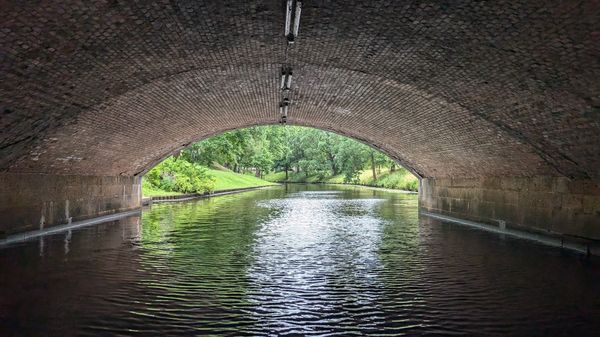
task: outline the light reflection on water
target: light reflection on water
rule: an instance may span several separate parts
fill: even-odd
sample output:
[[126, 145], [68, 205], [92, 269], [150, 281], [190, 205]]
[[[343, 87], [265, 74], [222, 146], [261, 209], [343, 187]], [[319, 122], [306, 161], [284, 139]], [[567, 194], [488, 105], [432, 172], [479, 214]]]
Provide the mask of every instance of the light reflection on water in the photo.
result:
[[426, 218], [418, 220], [416, 196], [349, 187], [297, 185], [250, 192], [185, 203], [156, 205], [144, 211], [142, 216], [63, 233], [0, 249], [0, 335], [231, 335], [363, 335], [367, 334], [400, 335], [600, 335], [600, 273], [597, 262], [583, 260], [555, 249]]
[[[259, 203], [257, 206], [280, 210], [277, 217], [263, 224], [257, 232], [257, 240], [253, 254], [256, 258], [249, 270], [251, 285], [257, 295], [248, 298], [262, 309], [257, 317], [261, 330], [303, 334], [320, 331], [323, 327], [347, 325], [359, 333], [358, 325], [353, 323], [353, 314], [344, 308], [350, 302], [369, 308], [369, 319], [367, 325], [374, 325], [378, 317], [378, 297], [375, 293], [356, 291], [363, 288], [372, 290], [383, 287], [375, 272], [382, 267], [376, 253], [381, 239], [382, 220], [376, 215], [376, 207], [384, 199], [335, 199], [340, 191], [291, 193], [286, 199], [274, 199]], [[344, 282], [339, 282], [339, 274], [345, 274]], [[266, 302], [265, 293], [269, 296]]]

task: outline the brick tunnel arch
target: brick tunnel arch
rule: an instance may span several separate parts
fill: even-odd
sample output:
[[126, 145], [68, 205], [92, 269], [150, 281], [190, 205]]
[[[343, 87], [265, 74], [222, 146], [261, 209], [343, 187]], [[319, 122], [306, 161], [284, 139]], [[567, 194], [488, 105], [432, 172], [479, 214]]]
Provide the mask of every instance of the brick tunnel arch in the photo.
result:
[[[98, 186], [103, 205], [82, 201], [80, 218], [136, 207], [137, 193], [113, 193], [135, 183], [138, 175], [165, 156], [195, 140], [236, 128], [278, 122], [280, 101], [279, 76], [283, 64], [293, 65], [294, 78], [288, 122], [327, 130], [356, 138], [380, 149], [425, 179], [421, 205], [428, 210], [483, 221], [503, 219], [512, 224], [565, 234], [568, 223], [577, 223], [581, 235], [600, 237], [598, 203], [600, 168], [600, 83], [598, 2], [513, 1], [509, 2], [437, 1], [406, 3], [394, 1], [304, 1], [299, 39], [288, 47], [283, 36], [285, 1], [268, 0], [239, 2], [207, 1], [178, 1], [22, 3], [5, 3], [0, 14], [2, 133], [0, 137], [0, 169], [6, 191], [18, 188], [41, 195], [25, 206], [32, 197], [25, 192], [19, 197], [3, 193], [3, 217], [10, 228], [36, 228], [51, 199], [34, 186], [21, 186], [35, 174], [42, 181], [57, 181], [45, 191], [60, 199], [94, 200], [87, 196], [93, 188], [65, 191], [59, 185], [76, 176], [80, 185]], [[549, 210], [542, 205], [558, 195], [560, 202]], [[58, 212], [52, 220], [45, 223], [59, 223], [66, 218]]]
[[[12, 164], [10, 170], [87, 175], [138, 175], [159, 159], [197, 140], [230, 130], [254, 125], [277, 123], [279, 119], [278, 104], [278, 78], [271, 74], [278, 72], [280, 65], [264, 66], [242, 66], [227, 70], [217, 69], [195, 70], [159, 79], [120, 95], [80, 113], [70, 124], [48, 133], [32, 151]], [[460, 107], [416, 89], [409, 85], [344, 69], [334, 69], [310, 66], [296, 67], [297, 78], [289, 120], [289, 124], [296, 124], [328, 130], [358, 139], [387, 153], [420, 176], [458, 176], [465, 177], [507, 174], [518, 171], [536, 174], [554, 173], [528, 144], [520, 144], [504, 131]], [[444, 120], [433, 121], [434, 115], [449, 114]], [[465, 130], [452, 126], [464, 125]], [[339, 80], [349, 78], [350, 82]]]

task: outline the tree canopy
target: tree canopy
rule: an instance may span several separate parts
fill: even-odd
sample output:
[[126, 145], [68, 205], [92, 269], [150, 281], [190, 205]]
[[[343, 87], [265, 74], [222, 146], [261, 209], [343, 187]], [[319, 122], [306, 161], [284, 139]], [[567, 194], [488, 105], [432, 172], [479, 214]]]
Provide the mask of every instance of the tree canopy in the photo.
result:
[[207, 166], [218, 163], [236, 172], [245, 172], [252, 171], [258, 176], [271, 171], [286, 171], [303, 172], [307, 175], [315, 175], [326, 176], [343, 174], [346, 182], [352, 182], [363, 169], [370, 165], [372, 169], [384, 167], [395, 169], [395, 162], [380, 152], [364, 144], [349, 138], [321, 130], [296, 126], [261, 126], [232, 131], [198, 142], [183, 150], [182, 156], [191, 161]]
[[[285, 172], [285, 181], [288, 181], [288, 173], [320, 178], [342, 176], [345, 183], [360, 183], [360, 176], [363, 171], [370, 170], [374, 182], [383, 168], [390, 172], [396, 171], [398, 167], [394, 161], [382, 153], [358, 141], [329, 132], [311, 128], [295, 126], [259, 126], [227, 132], [193, 144], [181, 151], [177, 158], [169, 158], [148, 173], [148, 181], [154, 186], [168, 191], [191, 192], [200, 192], [211, 190], [212, 182], [209, 174], [204, 171], [203, 167], [223, 166], [237, 173], [253, 174], [261, 178], [266, 174], [272, 172]], [[416, 183], [409, 188], [416, 190]]]

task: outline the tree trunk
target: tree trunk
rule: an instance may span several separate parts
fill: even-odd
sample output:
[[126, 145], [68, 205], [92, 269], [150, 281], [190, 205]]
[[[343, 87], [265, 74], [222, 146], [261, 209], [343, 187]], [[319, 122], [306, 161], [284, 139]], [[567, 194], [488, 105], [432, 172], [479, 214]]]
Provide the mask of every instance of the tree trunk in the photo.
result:
[[338, 174], [338, 170], [335, 163], [335, 157], [333, 154], [329, 153], [327, 153], [328, 158], [331, 164], [332, 174], [332, 175], [336, 175]]
[[287, 183], [288, 179], [288, 172], [289, 168], [287, 164], [285, 166], [285, 180]]
[[371, 152], [371, 163], [373, 179], [375, 181], [377, 178], [376, 170], [375, 159], [374, 152]]
[[395, 172], [396, 168], [396, 165], [394, 164], [392, 164], [390, 170], [390, 172]]

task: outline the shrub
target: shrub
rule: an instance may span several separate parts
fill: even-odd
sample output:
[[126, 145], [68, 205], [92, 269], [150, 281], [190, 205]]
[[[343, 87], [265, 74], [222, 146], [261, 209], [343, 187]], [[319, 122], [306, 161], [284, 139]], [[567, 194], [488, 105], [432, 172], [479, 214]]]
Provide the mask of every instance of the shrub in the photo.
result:
[[178, 159], [170, 157], [165, 160], [156, 166], [146, 174], [144, 180], [154, 187], [167, 191], [187, 193], [202, 193], [214, 190], [215, 182], [215, 178], [208, 173], [207, 169], [197, 164], [191, 163], [182, 158]]
[[362, 182], [368, 185], [387, 188], [394, 189], [400, 189], [414, 191], [418, 191], [418, 179], [413, 175], [404, 169], [399, 169], [399, 170], [392, 172], [387, 173], [380, 175], [376, 181], [370, 178]]

